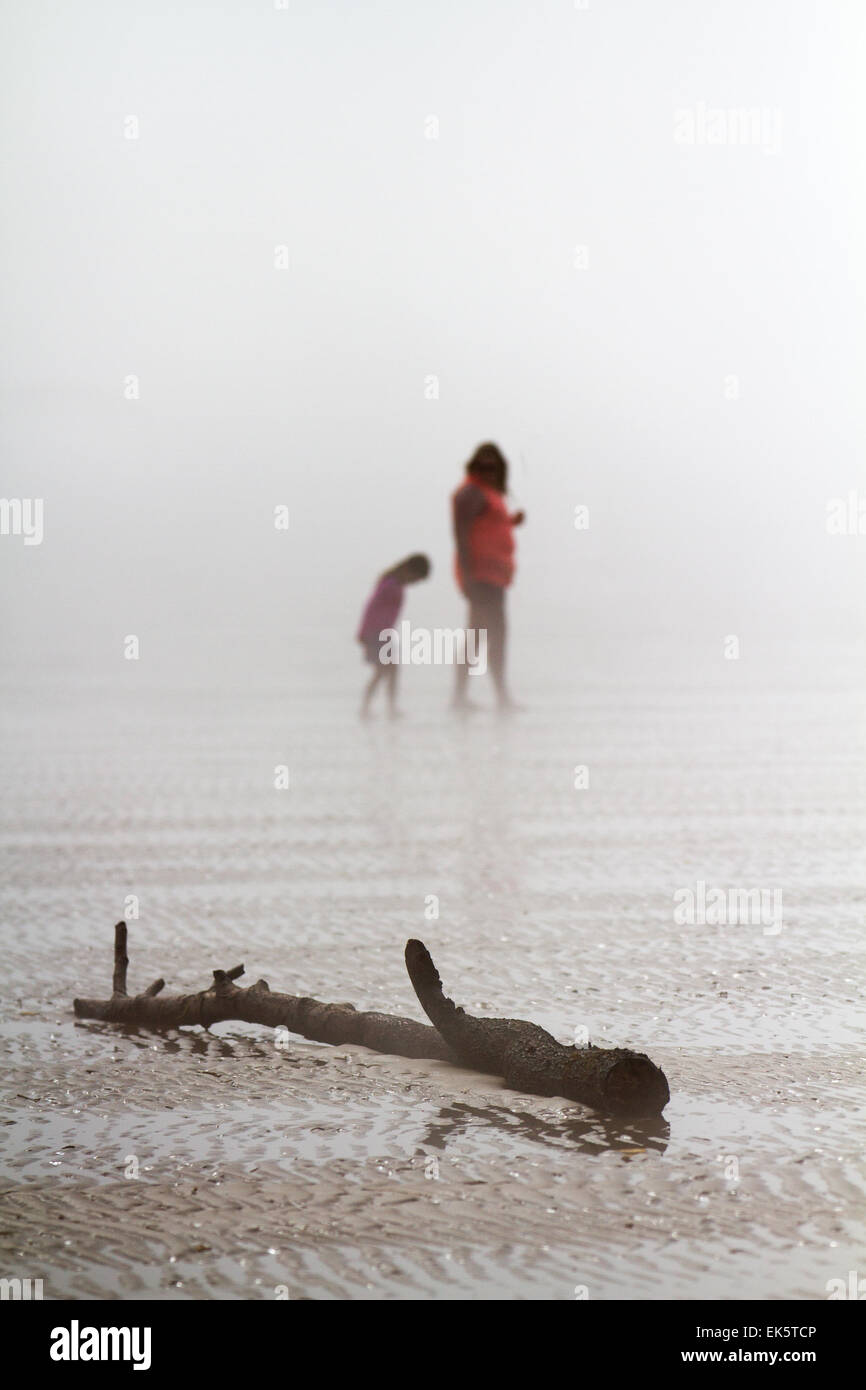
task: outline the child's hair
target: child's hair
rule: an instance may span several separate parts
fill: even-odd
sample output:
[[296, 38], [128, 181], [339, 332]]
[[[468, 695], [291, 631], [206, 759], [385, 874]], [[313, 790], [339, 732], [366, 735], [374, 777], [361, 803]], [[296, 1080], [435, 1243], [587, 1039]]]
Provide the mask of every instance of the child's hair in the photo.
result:
[[382, 578], [390, 577], [400, 570], [407, 569], [413, 578], [423, 579], [427, 577], [430, 571], [430, 562], [427, 556], [421, 553], [415, 553], [390, 568], [383, 573]]

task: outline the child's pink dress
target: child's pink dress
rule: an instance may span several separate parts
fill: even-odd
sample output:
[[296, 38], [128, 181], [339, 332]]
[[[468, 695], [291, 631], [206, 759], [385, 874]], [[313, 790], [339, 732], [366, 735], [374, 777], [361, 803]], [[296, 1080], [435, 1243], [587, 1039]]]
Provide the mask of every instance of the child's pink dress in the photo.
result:
[[386, 575], [379, 582], [366, 605], [356, 637], [365, 646], [366, 660], [372, 663], [378, 663], [381, 643], [379, 633], [385, 629], [394, 627], [402, 607], [405, 587], [394, 578]]

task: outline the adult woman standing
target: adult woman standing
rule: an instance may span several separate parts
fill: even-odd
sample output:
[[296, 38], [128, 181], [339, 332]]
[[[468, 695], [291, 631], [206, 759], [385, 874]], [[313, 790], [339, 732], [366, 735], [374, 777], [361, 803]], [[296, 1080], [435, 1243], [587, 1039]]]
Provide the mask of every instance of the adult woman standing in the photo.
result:
[[[469, 602], [468, 627], [487, 631], [487, 661], [501, 709], [513, 708], [514, 704], [508, 691], [505, 672], [505, 645], [506, 641], [505, 592], [514, 575], [514, 547], [513, 528], [524, 521], [524, 512], [509, 514], [505, 500], [507, 488], [507, 461], [495, 443], [484, 443], [478, 447], [466, 466], [466, 479], [452, 496], [452, 511], [456, 550], [456, 574], [458, 585]], [[467, 699], [468, 667], [457, 665], [454, 707], [461, 711], [472, 708]]]

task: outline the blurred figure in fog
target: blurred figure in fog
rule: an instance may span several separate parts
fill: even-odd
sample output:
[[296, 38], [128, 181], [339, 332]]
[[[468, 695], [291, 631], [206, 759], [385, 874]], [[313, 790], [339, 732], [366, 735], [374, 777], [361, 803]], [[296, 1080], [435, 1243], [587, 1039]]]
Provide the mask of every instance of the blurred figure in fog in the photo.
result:
[[[514, 548], [513, 528], [524, 521], [524, 512], [509, 513], [505, 500], [508, 463], [497, 446], [488, 442], [479, 446], [466, 466], [466, 479], [452, 496], [452, 508], [456, 553], [455, 569], [458, 585], [469, 602], [467, 627], [487, 630], [487, 659], [500, 709], [506, 710], [516, 708], [508, 690], [505, 671], [506, 622], [505, 617], [505, 592], [514, 575]], [[468, 667], [458, 663], [453, 706], [459, 713], [473, 708], [467, 697]]]
[[[360, 716], [366, 719], [375, 689], [384, 679], [390, 717], [398, 717], [396, 698], [399, 657], [394, 639], [389, 642], [379, 636], [385, 630], [394, 628], [403, 604], [405, 586], [426, 578], [430, 571], [430, 562], [424, 554], [414, 554], [383, 573], [366, 605], [357, 634], [357, 639], [364, 648], [366, 661], [374, 665], [375, 669], [364, 691]], [[382, 660], [386, 644], [389, 650], [386, 659]]]

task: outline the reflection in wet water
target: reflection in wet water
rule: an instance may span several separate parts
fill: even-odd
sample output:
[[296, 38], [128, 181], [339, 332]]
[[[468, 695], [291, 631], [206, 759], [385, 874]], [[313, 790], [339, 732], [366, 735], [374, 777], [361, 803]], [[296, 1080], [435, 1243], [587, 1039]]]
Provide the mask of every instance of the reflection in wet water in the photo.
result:
[[649, 1150], [659, 1153], [665, 1152], [671, 1127], [662, 1119], [630, 1125], [625, 1131], [621, 1124], [602, 1116], [585, 1119], [565, 1119], [557, 1123], [529, 1113], [521, 1113], [491, 1105], [482, 1108], [465, 1104], [456, 1104], [442, 1109], [434, 1119], [428, 1120], [422, 1144], [445, 1152], [450, 1141], [463, 1130], [476, 1125], [488, 1126], [511, 1138], [518, 1134], [523, 1139], [549, 1147], [589, 1154], [597, 1154], [605, 1150], [612, 1150], [631, 1155]]
[[[449, 1141], [464, 1131], [480, 1125], [501, 1130], [513, 1141], [515, 1137], [541, 1144], [595, 1154], [607, 1149], [633, 1154], [649, 1150], [664, 1152], [671, 1129], [664, 1117], [631, 1121], [626, 1126], [622, 1120], [586, 1111], [568, 1102], [570, 1107], [580, 1112], [579, 1116], [556, 1121], [493, 1104], [482, 1107], [459, 1103], [442, 1108], [436, 1118], [427, 1120], [424, 1136], [419, 1143], [444, 1150]], [[121, 1036], [133, 1046], [148, 1052], [158, 1049], [167, 1054], [186, 1054], [215, 1060], [264, 1059], [272, 1057], [272, 1047], [259, 1043], [251, 1037], [234, 1038], [194, 1029], [174, 1030], [157, 1033], [94, 1021], [76, 1021], [76, 1027], [104, 1037]], [[293, 1057], [291, 1048], [280, 1050], [280, 1064], [299, 1067], [328, 1066], [328, 1057]], [[460, 1084], [460, 1072], [455, 1068], [455, 1083]], [[445, 1081], [447, 1073], [440, 1074], [440, 1083]]]

